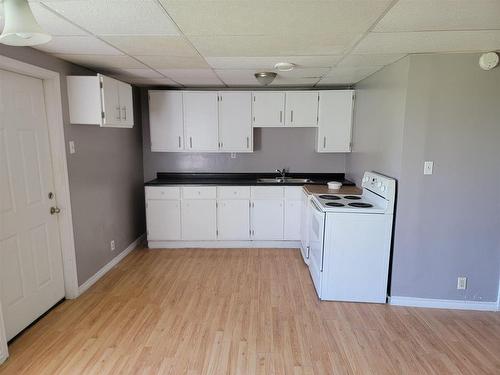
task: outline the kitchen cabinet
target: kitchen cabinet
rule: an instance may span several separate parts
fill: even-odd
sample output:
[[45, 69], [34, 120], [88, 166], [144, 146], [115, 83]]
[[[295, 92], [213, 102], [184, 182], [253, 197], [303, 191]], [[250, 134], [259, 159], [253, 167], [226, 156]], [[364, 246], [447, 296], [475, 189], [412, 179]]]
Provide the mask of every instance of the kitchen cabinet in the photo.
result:
[[351, 152], [351, 142], [352, 124], [354, 100], [354, 90], [329, 90], [319, 92], [318, 126], [316, 140], [316, 151], [320, 153], [331, 152]]
[[318, 101], [319, 95], [318, 91], [290, 91], [286, 93], [286, 99], [285, 126], [294, 127], [317, 127], [318, 123]]
[[219, 144], [219, 150], [226, 152], [253, 152], [253, 133], [252, 129], [251, 96], [250, 92], [239, 91], [235, 92], [224, 91], [218, 93], [218, 108]]
[[183, 199], [181, 202], [181, 217], [182, 239], [185, 240], [216, 240], [216, 199]]
[[146, 213], [147, 235], [148, 241], [161, 240], [181, 240], [180, 200], [148, 200], [146, 203]]
[[67, 82], [68, 98], [70, 118], [71, 124], [82, 124], [99, 125], [102, 127], [117, 127], [130, 128], [134, 126], [133, 109], [132, 86], [128, 84], [100, 74], [94, 76], [67, 76]]
[[181, 151], [184, 149], [183, 113], [182, 109], [183, 98], [182, 91], [149, 90], [149, 111], [150, 129], [151, 151], [168, 151], [172, 152]]
[[253, 200], [251, 204], [251, 223], [252, 239], [257, 240], [283, 240], [283, 219], [284, 215], [283, 204], [283, 199], [274, 199], [272, 200]]
[[301, 241], [301, 223], [300, 219], [301, 211], [301, 201], [293, 200], [291, 201], [285, 201], [284, 224], [284, 240], [290, 240]]
[[217, 218], [218, 240], [250, 240], [250, 223], [249, 200], [243, 200], [235, 199], [233, 200], [219, 200], [217, 203]]
[[183, 91], [183, 98], [184, 127], [185, 141], [185, 149], [189, 151], [218, 151], [218, 109], [217, 92], [213, 91]]
[[252, 93], [252, 123], [254, 127], [283, 127], [285, 124], [285, 91], [258, 91]]

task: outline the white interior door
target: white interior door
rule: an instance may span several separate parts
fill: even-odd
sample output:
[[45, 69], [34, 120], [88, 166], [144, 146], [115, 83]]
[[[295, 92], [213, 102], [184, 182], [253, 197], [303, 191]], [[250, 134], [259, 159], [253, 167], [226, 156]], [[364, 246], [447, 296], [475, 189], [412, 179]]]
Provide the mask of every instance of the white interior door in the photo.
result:
[[6, 329], [7, 340], [12, 338], [61, 299], [65, 295], [60, 240], [57, 214], [51, 215], [50, 208], [56, 206], [56, 196], [49, 197], [49, 193], [54, 192], [54, 184], [44, 98], [43, 84], [42, 80], [0, 70], [0, 297]]

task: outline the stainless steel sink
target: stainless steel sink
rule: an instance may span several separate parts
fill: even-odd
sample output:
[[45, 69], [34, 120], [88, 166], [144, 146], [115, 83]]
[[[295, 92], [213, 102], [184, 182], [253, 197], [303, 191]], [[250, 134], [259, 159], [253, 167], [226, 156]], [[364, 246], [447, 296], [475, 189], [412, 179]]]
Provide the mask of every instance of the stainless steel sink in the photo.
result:
[[306, 178], [282, 177], [278, 177], [274, 178], [259, 178], [256, 182], [263, 183], [274, 183], [278, 184], [283, 183], [306, 183], [311, 182], [311, 180]]

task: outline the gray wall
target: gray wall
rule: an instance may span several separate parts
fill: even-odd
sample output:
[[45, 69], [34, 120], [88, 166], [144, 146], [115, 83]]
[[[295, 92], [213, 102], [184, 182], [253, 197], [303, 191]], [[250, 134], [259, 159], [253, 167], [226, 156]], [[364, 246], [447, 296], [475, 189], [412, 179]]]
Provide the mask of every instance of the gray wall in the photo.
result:
[[[71, 155], [67, 152], [70, 189], [75, 239], [78, 280], [80, 285], [129, 245], [132, 241], [145, 232], [143, 188], [142, 138], [140, 122], [141, 116], [140, 111], [135, 112], [136, 126], [132, 129], [123, 129], [101, 128], [97, 126], [70, 125], [69, 121], [65, 75], [93, 74], [92, 72], [30, 48], [9, 47], [0, 44], [0, 54], [51, 70], [59, 72], [61, 76], [61, 85], [65, 139], [75, 141], [77, 154]], [[114, 238], [117, 247], [114, 252], [110, 252], [110, 242]], [[139, 100], [137, 90], [135, 94], [136, 104]]]
[[147, 90], [143, 88], [142, 95], [143, 129], [143, 139], [144, 177], [145, 181], [154, 179], [157, 172], [273, 172], [277, 168], [289, 168], [291, 172], [323, 173], [345, 173], [345, 154], [320, 154], [315, 152], [315, 128], [268, 128], [254, 129], [254, 153], [247, 154], [239, 153], [232, 160], [230, 154], [224, 153], [172, 153], [150, 152], [149, 118]]
[[[392, 271], [391, 295], [456, 300], [497, 301], [500, 269], [500, 146], [500, 68], [486, 73], [478, 68], [478, 54], [444, 54], [440, 55], [411, 55], [407, 87], [402, 149], [399, 159], [401, 164]], [[370, 154], [377, 151], [368, 151], [363, 162], [367, 169], [376, 169], [391, 174], [389, 167], [381, 168], [370, 161]], [[423, 163], [427, 160], [434, 161], [434, 175], [423, 176]], [[468, 282], [466, 291], [456, 290], [457, 276], [467, 276]], [[360, 87], [384, 74], [383, 71], [362, 82]], [[401, 76], [401, 84], [404, 85], [405, 78]], [[348, 171], [352, 163], [347, 160]]]

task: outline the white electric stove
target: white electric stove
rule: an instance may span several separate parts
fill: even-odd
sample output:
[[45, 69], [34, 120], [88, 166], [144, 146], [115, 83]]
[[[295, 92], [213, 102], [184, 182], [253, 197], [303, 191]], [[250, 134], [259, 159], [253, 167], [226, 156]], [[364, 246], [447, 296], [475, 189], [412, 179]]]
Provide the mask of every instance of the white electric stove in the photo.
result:
[[365, 172], [362, 182], [363, 191], [361, 195], [314, 194], [309, 203], [309, 269], [319, 298], [323, 300], [332, 300], [386, 303], [389, 261], [391, 246], [396, 183], [394, 179], [372, 172]]

